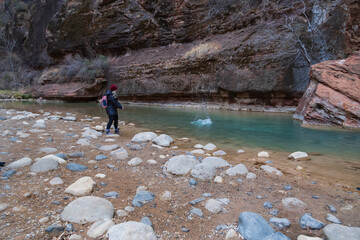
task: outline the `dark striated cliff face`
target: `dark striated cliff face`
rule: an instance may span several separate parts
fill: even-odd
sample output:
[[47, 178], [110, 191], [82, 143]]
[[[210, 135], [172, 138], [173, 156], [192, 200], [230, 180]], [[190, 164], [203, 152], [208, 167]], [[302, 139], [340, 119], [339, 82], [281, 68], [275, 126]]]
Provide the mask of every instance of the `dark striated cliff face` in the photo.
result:
[[[45, 69], [41, 76], [37, 80], [33, 93], [37, 96], [73, 99], [81, 98], [86, 99], [97, 98], [109, 84], [118, 84], [121, 98], [145, 101], [170, 101], [189, 100], [198, 101], [201, 96], [210, 101], [245, 104], [296, 105], [308, 83], [308, 72], [310, 65], [325, 60], [342, 58], [359, 48], [359, 15], [360, 5], [356, 0], [332, 1], [309, 1], [289, 0], [285, 1], [215, 0], [161, 0], [157, 1], [143, 0], [101, 0], [43, 1], [37, 0], [32, 13], [29, 31], [24, 41], [24, 61], [32, 67]], [[107, 67], [98, 71], [84, 65], [83, 69], [94, 71], [94, 74], [71, 74], [64, 73], [64, 66], [69, 55], [82, 58], [95, 59], [101, 55], [105, 55]], [[66, 86], [60, 91], [54, 91], [57, 86]], [[69, 86], [76, 83], [76, 88]]]

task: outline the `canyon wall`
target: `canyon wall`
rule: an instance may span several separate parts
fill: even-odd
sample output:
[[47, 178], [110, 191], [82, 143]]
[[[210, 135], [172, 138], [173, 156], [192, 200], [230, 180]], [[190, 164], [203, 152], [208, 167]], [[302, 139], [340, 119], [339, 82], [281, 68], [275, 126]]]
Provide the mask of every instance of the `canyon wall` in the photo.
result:
[[[40, 72], [31, 82], [31, 92], [35, 96], [73, 100], [98, 98], [110, 84], [118, 84], [120, 98], [139, 101], [201, 101], [280, 106], [296, 106], [310, 81], [308, 73], [310, 65], [327, 60], [344, 58], [359, 48], [359, 16], [360, 4], [356, 0], [338, 1], [309, 1], [290, 0], [286, 1], [214, 0], [161, 0], [157, 1], [143, 0], [100, 0], [42, 1], [24, 1], [30, 6], [28, 24], [22, 22], [22, 36], [17, 38], [18, 52], [21, 56], [25, 65]], [[93, 62], [100, 57], [104, 57], [106, 63], [99, 67]], [[9, 24], [6, 31], [13, 34], [19, 25]]]

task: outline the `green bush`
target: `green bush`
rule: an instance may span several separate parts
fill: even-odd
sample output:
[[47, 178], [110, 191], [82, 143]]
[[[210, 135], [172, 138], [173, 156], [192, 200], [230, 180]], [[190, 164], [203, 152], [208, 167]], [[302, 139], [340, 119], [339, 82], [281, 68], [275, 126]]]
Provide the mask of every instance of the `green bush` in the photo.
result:
[[30, 94], [24, 94], [20, 97], [23, 99], [28, 99], [32, 98], [32, 95]]

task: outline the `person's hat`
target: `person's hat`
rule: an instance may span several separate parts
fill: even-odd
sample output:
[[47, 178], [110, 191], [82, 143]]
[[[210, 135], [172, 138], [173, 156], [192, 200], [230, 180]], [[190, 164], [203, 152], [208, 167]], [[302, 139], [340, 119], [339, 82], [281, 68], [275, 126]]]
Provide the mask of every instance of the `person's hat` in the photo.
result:
[[110, 90], [112, 91], [116, 91], [117, 89], [117, 87], [113, 84], [112, 86], [111, 84]]

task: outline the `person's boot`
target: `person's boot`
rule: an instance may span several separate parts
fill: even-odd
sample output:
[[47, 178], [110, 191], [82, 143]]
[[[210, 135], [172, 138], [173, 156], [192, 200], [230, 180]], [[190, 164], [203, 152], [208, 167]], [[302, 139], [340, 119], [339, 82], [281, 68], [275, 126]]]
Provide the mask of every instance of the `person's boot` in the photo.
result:
[[106, 134], [108, 135], [112, 134], [110, 132], [110, 129], [106, 129]]
[[120, 134], [122, 133], [118, 130], [120, 129], [115, 129], [115, 134]]

